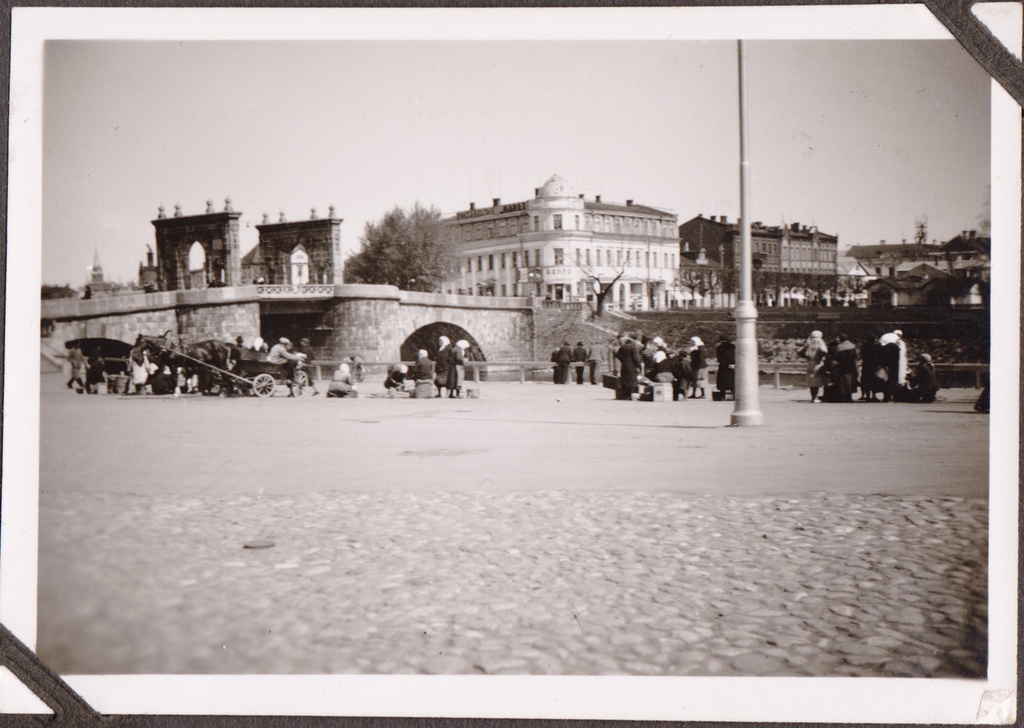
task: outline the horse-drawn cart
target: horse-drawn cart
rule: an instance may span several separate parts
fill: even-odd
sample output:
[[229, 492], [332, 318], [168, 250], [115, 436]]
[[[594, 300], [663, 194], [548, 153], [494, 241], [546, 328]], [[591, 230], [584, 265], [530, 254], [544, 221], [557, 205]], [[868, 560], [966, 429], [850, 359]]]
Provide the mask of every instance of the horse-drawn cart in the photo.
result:
[[[286, 365], [273, 363], [260, 358], [247, 358], [243, 356], [238, 363], [236, 369], [237, 377], [246, 383], [250, 392], [258, 397], [270, 397], [275, 393], [278, 383], [288, 385]], [[300, 394], [304, 387], [310, 386], [307, 373], [301, 369], [296, 369], [294, 383]]]
[[[201, 379], [209, 380], [207, 385], [201, 385], [202, 393], [211, 393], [213, 386], [220, 392], [225, 391], [230, 392], [236, 387], [242, 392], [263, 398], [273, 396], [279, 384], [298, 388], [299, 393], [309, 385], [308, 374], [300, 367], [296, 369], [293, 380], [289, 381], [287, 365], [269, 362], [261, 355], [240, 350], [235, 346], [215, 341], [198, 343], [193, 349], [207, 343], [214, 347], [213, 352], [196, 348], [191, 355], [166, 344], [166, 337], [149, 337], [140, 335], [135, 345], [153, 352], [152, 359], [168, 365], [176, 366], [180, 364], [201, 374]], [[201, 354], [205, 356], [205, 360], [192, 354]]]

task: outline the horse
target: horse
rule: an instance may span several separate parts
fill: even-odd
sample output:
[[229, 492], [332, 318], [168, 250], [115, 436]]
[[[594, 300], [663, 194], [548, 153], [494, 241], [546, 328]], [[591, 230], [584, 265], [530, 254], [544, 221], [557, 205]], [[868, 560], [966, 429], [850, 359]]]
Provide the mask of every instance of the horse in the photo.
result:
[[204, 394], [210, 394], [215, 387], [229, 394], [233, 394], [235, 390], [233, 378], [223, 375], [220, 371], [233, 372], [242, 355], [239, 347], [235, 344], [213, 339], [198, 342], [182, 347], [178, 341], [171, 336], [171, 330], [160, 336], [147, 336], [140, 334], [137, 338], [134, 349], [145, 350], [148, 354], [150, 359], [161, 367], [169, 366], [173, 372], [179, 366], [184, 369], [187, 379], [197, 375], [199, 382], [199, 390]]

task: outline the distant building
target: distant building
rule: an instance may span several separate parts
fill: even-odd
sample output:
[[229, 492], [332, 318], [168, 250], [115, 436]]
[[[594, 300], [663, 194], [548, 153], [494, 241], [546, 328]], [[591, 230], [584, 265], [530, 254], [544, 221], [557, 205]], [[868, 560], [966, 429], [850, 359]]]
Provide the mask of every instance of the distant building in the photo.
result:
[[540, 296], [555, 302], [595, 302], [595, 286], [612, 287], [605, 300], [606, 307], [627, 310], [663, 309], [679, 300], [674, 285], [679, 258], [679, 246], [676, 234], [677, 217], [670, 212], [627, 200], [624, 204], [605, 202], [598, 196], [591, 200], [574, 193], [566, 181], [555, 174], [529, 200], [504, 204], [496, 197], [488, 207], [478, 208], [474, 203], [446, 220], [461, 262], [459, 275], [442, 286], [443, 292], [499, 296]]
[[85, 286], [83, 293], [83, 298], [93, 298], [106, 297], [115, 295], [124, 287], [116, 283], [105, 281], [102, 264], [101, 264], [97, 249], [94, 253], [94, 260], [93, 264], [90, 268], [89, 280]]
[[[752, 268], [755, 276], [763, 282], [758, 294], [762, 304], [773, 305], [804, 301], [807, 279], [797, 280], [786, 274], [802, 274], [806, 276], [835, 276], [837, 272], [838, 250], [838, 236], [820, 232], [816, 226], [809, 227], [796, 223], [779, 226], [767, 226], [758, 220], [750, 225]], [[679, 226], [680, 245], [683, 252], [694, 250], [719, 251], [724, 285], [726, 293], [736, 293], [741, 259], [741, 227], [739, 222], [730, 222], [726, 215], [706, 218], [701, 214]]]
[[856, 246], [851, 250], [865, 266], [872, 266], [879, 278], [866, 285], [870, 306], [986, 306], [990, 277], [991, 240], [972, 231], [965, 231], [942, 245], [933, 244]]

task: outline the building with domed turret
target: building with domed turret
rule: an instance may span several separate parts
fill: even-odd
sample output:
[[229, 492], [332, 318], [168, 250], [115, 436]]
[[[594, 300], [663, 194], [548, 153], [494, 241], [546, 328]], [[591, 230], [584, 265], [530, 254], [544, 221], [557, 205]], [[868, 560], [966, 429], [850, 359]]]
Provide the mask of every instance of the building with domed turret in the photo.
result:
[[533, 199], [506, 204], [496, 197], [489, 206], [479, 207], [474, 203], [447, 219], [459, 261], [460, 275], [443, 286], [443, 292], [490, 296], [534, 296], [561, 302], [595, 302], [595, 287], [611, 288], [604, 306], [621, 310], [646, 310], [667, 308], [678, 300], [675, 283], [679, 252], [676, 214], [627, 200], [623, 203], [604, 202], [599, 195], [590, 200], [575, 192], [565, 180], [556, 174], [535, 190]]

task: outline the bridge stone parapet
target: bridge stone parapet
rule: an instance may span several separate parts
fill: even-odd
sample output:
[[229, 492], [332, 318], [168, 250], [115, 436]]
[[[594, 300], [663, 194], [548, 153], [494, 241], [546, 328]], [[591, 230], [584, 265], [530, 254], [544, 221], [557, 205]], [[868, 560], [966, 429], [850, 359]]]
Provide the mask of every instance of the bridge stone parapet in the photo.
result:
[[536, 354], [534, 340], [535, 299], [510, 297], [484, 297], [403, 291], [394, 286], [355, 284], [318, 284], [315, 291], [302, 286], [290, 288], [250, 285], [138, 294], [86, 300], [42, 301], [43, 336], [48, 346], [59, 351], [67, 340], [86, 337], [103, 337], [132, 342], [139, 333], [158, 334], [169, 331], [188, 341], [241, 336], [250, 341], [256, 334], [295, 337], [317, 333], [314, 355], [327, 359], [357, 353], [370, 360], [399, 360], [410, 346], [436, 347], [437, 333], [469, 339], [475, 355], [490, 359], [531, 361]]

